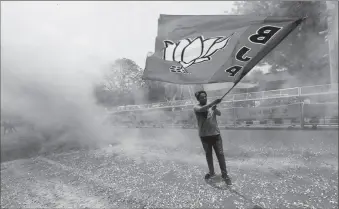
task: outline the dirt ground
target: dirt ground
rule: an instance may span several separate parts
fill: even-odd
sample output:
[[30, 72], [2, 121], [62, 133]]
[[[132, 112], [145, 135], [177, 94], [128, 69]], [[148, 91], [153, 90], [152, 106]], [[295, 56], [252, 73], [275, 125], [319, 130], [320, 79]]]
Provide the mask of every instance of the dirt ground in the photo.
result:
[[[175, 208], [179, 207], [192, 208], [338, 208], [338, 130], [323, 131], [281, 130], [228, 130], [222, 131], [223, 142], [228, 170], [234, 185], [229, 189], [217, 180], [213, 183], [207, 184], [203, 178], [208, 169], [203, 150], [196, 130], [140, 129], [121, 129], [112, 136], [112, 140], [95, 149], [74, 151], [63, 153], [48, 152], [43, 155], [38, 155], [38, 148], [42, 145], [32, 139], [24, 145], [19, 142], [2, 141], [1, 151], [8, 154], [2, 154], [1, 173], [1, 207], [52, 208], [56, 207], [93, 208], [113, 207], [126, 208]], [[220, 172], [217, 161], [214, 154], [216, 172]], [[34, 150], [28, 153], [28, 149]]]

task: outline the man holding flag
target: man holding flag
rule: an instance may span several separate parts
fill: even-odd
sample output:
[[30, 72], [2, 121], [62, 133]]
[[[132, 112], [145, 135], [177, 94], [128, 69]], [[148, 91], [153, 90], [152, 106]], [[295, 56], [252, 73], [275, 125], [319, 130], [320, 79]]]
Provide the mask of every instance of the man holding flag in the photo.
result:
[[[227, 83], [233, 83], [233, 86], [225, 94], [221, 99], [215, 101], [208, 105], [204, 103], [206, 92], [199, 92], [196, 96], [199, 101], [199, 105], [194, 108], [197, 118], [203, 121], [210, 116], [210, 123], [214, 124], [212, 114], [219, 114], [215, 107], [209, 112], [211, 108], [220, 102], [241, 80], [255, 65], [283, 40], [301, 23], [304, 18], [270, 17], [227, 15], [160, 15], [158, 22], [158, 32], [155, 44], [155, 52], [151, 56], [147, 57], [145, 69], [143, 75], [143, 79], [161, 81], [171, 83], [187, 85], [198, 84]], [[223, 176], [227, 177], [226, 166], [220, 164], [222, 168]], [[217, 124], [215, 124], [213, 136], [218, 136]], [[214, 141], [221, 146], [221, 138], [217, 139], [214, 137]], [[225, 163], [221, 156], [218, 163]], [[199, 124], [199, 132], [203, 125]], [[210, 172], [214, 171], [210, 167]], [[214, 173], [210, 173], [207, 178]]]
[[223, 149], [222, 140], [217, 122], [216, 116], [220, 116], [221, 112], [217, 109], [216, 110], [216, 105], [220, 103], [222, 99], [217, 99], [211, 103], [207, 104], [207, 93], [204, 91], [199, 91], [194, 94], [199, 102], [199, 104], [194, 107], [194, 112], [195, 112], [198, 124], [199, 135], [204, 149], [209, 170], [209, 173], [205, 175], [206, 181], [215, 175], [213, 161], [212, 146], [216, 154], [218, 160], [222, 175], [222, 177], [227, 185], [231, 185], [231, 180], [227, 173], [225, 159]]

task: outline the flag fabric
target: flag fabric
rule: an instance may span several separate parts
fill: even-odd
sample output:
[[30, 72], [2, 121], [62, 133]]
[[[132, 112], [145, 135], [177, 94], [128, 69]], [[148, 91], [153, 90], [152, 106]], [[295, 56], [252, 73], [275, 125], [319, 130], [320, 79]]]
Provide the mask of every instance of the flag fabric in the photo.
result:
[[153, 80], [178, 84], [192, 84], [231, 83], [236, 84], [264, 57], [295, 29], [301, 22], [302, 18], [272, 17], [242, 16], [232, 15], [160, 15], [158, 22], [158, 32], [155, 44], [155, 50], [153, 54], [147, 57], [145, 69], [142, 78], [146, 80]]
[[[227, 82], [223, 83], [217, 83], [207, 84], [203, 84], [203, 89], [206, 91], [210, 91], [223, 90], [231, 88], [233, 85], [234, 84], [230, 82]], [[259, 82], [255, 83], [239, 82], [236, 87], [236, 88], [243, 89], [247, 89], [254, 88], [259, 86]]]

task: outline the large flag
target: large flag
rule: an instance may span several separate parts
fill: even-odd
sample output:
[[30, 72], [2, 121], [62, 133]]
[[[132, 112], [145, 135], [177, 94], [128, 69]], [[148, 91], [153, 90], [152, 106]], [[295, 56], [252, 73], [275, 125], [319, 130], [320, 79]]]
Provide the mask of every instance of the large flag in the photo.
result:
[[215, 15], [160, 15], [158, 23], [158, 33], [156, 39], [154, 54], [147, 57], [145, 69], [143, 75], [143, 79], [160, 81], [178, 84], [198, 84], [221, 83], [230, 82], [234, 84], [239, 82], [255, 65], [273, 49], [290, 33], [301, 23], [302, 19], [296, 18], [274, 17], [242, 16]]

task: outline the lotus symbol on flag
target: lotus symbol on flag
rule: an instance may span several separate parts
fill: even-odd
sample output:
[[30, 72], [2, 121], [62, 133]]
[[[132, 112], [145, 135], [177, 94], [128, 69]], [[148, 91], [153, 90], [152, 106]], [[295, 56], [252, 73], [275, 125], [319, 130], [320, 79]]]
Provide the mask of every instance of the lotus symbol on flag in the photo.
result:
[[233, 34], [228, 37], [222, 36], [211, 38], [206, 39], [202, 36], [197, 37], [192, 41], [188, 38], [175, 43], [169, 40], [165, 40], [164, 43], [165, 47], [163, 55], [163, 59], [167, 61], [175, 61], [181, 64], [182, 68], [187, 68], [194, 64], [200, 63], [211, 60], [211, 56], [215, 54], [217, 51], [222, 49], [226, 47], [228, 43], [230, 38]]

